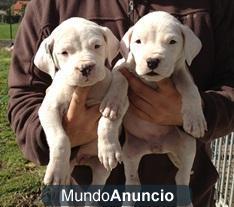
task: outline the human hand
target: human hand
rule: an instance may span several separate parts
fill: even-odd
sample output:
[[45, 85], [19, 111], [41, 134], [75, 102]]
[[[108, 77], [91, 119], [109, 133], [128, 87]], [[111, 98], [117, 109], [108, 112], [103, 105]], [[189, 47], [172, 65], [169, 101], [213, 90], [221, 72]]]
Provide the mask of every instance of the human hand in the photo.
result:
[[224, 96], [229, 99], [233, 102], [234, 102], [234, 88], [227, 86], [222, 86], [221, 89], [221, 91], [213, 91], [219, 94]]
[[99, 105], [96, 105], [88, 108], [86, 105], [86, 101], [90, 88], [91, 87], [85, 87], [83, 88], [77, 87], [74, 92], [67, 112], [63, 119], [63, 123], [65, 130], [70, 138], [71, 146], [72, 147], [78, 146], [89, 143], [91, 141], [92, 141], [97, 138], [97, 127], [98, 121], [101, 115], [99, 111]]
[[121, 69], [122, 74], [127, 78], [129, 85], [129, 90], [128, 97], [129, 95], [130, 104], [129, 111], [133, 113], [142, 119], [148, 121], [152, 123], [163, 125], [175, 125], [179, 126], [183, 123], [182, 119], [181, 108], [182, 103], [181, 96], [175, 88], [171, 80], [167, 78], [156, 83], [159, 89], [155, 90], [146, 85], [126, 69]]

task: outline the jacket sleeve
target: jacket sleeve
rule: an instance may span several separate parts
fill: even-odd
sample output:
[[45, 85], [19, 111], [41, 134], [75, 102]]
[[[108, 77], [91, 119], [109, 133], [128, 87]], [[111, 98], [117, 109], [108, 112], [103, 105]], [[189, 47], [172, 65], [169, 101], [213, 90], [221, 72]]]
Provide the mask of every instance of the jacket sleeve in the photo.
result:
[[8, 118], [10, 122], [11, 126], [15, 133], [17, 142], [21, 149], [25, 157], [25, 158], [38, 164], [47, 164], [49, 159], [49, 151], [44, 132], [40, 124], [38, 116], [38, 110], [44, 98], [46, 89], [51, 83], [51, 78], [46, 74], [42, 72], [34, 66], [33, 62], [34, 56], [41, 41], [50, 34], [51, 30], [50, 25], [41, 26], [41, 20], [42, 16], [40, 13], [43, 9], [40, 1], [34, 0], [29, 3], [17, 34], [16, 40], [15, 42], [11, 65], [8, 78], [9, 92]]
[[[215, 60], [214, 67], [213, 82], [211, 90], [220, 90], [221, 86], [226, 85], [234, 88], [234, 26], [234, 17], [233, 13], [234, 7], [234, 2], [231, 0], [222, 0], [224, 1], [214, 0], [212, 7], [212, 12], [211, 14], [214, 34], [215, 46]], [[234, 131], [234, 102], [232, 102], [228, 99], [220, 95], [215, 93], [210, 92], [208, 93], [203, 93], [202, 96], [204, 103], [204, 111], [208, 124], [208, 130], [205, 136], [201, 141], [209, 141], [215, 138], [221, 137]]]

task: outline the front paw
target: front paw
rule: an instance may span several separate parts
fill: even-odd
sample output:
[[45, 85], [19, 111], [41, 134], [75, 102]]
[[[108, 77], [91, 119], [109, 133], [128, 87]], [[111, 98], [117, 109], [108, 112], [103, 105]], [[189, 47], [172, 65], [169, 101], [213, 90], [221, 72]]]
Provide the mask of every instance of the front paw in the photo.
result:
[[194, 137], [199, 138], [204, 136], [205, 132], [206, 130], [207, 132], [207, 125], [203, 112], [196, 112], [196, 110], [192, 111], [194, 110], [190, 110], [192, 109], [185, 111], [183, 114], [183, 127], [186, 132], [190, 134]]
[[121, 104], [119, 100], [118, 102], [118, 98], [113, 96], [114, 97], [105, 97], [101, 103], [100, 108], [101, 109], [99, 109], [103, 116], [111, 120], [116, 120], [118, 118], [120, 106]]
[[98, 157], [100, 161], [107, 170], [110, 171], [116, 167], [119, 161], [119, 164], [122, 160], [121, 155], [121, 147], [118, 141], [110, 143], [111, 142], [106, 142], [102, 140], [98, 140]]
[[44, 178], [44, 184], [47, 185], [66, 185], [70, 183], [70, 163], [66, 161], [61, 159], [59, 160], [50, 160], [48, 165], [46, 169], [46, 172]]

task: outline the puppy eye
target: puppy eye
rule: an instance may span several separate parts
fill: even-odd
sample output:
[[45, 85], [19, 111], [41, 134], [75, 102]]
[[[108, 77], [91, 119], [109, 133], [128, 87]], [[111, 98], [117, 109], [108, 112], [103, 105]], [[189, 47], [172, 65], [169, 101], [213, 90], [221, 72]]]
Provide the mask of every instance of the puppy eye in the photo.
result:
[[95, 47], [95, 49], [97, 49], [101, 47], [101, 45], [96, 44]]
[[63, 51], [60, 53], [64, 56], [67, 56], [68, 54], [68, 52], [67, 51]]
[[139, 39], [135, 41], [137, 44], [141, 44], [141, 40]]
[[172, 45], [178, 43], [174, 40], [170, 40], [169, 44], [171, 44]]

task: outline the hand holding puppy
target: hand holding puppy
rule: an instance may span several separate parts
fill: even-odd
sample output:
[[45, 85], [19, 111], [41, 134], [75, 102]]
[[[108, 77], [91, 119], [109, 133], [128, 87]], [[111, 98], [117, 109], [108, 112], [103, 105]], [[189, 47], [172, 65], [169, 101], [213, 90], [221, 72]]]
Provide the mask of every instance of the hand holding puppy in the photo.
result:
[[138, 79], [131, 73], [126, 69], [121, 70], [123, 75], [127, 78], [129, 85], [129, 95], [130, 105], [129, 109], [140, 118], [149, 122], [161, 125], [174, 125], [181, 126], [183, 121], [182, 122], [181, 105], [181, 96], [178, 92], [169, 78], [161, 80], [162, 81], [157, 82], [158, 90], [155, 90], [151, 88]]
[[77, 87], [72, 96], [72, 99], [67, 112], [63, 119], [63, 124], [67, 133], [71, 143], [71, 147], [79, 146], [90, 142], [97, 138], [97, 129], [98, 121], [101, 115], [99, 111], [99, 105], [91, 106], [93, 107], [88, 107], [85, 105], [88, 95], [90, 88], [91, 87]]

